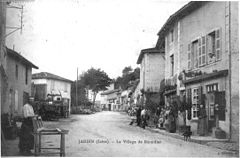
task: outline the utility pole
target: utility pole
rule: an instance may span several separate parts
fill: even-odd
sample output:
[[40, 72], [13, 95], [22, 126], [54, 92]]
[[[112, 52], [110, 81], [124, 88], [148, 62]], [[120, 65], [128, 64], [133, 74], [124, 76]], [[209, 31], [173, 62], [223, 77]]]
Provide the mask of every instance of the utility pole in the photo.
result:
[[78, 86], [78, 67], [77, 70], [77, 74], [76, 87], [76, 106], [78, 106], [78, 96], [77, 92]]

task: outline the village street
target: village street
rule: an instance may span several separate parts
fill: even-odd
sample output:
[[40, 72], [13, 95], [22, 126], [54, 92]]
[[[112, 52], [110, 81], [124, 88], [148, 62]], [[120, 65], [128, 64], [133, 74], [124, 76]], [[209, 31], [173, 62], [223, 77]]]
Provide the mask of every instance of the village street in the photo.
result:
[[[152, 132], [146, 129], [145, 130], [136, 126], [137, 125], [129, 126], [130, 118], [124, 113], [104, 111], [102, 112], [90, 115], [73, 115], [68, 119], [64, 119], [59, 121], [53, 122], [45, 122], [45, 125], [49, 127], [60, 127], [64, 129], [68, 129], [69, 133], [66, 137], [66, 156], [138, 156], [159, 156], [163, 157], [168, 156], [185, 156], [199, 156], [204, 157], [215, 156], [223, 156], [224, 150], [214, 148], [190, 142], [185, 142], [182, 140], [176, 139]], [[59, 142], [58, 137], [50, 136], [44, 136], [44, 146], [49, 147], [56, 146], [56, 143]]]

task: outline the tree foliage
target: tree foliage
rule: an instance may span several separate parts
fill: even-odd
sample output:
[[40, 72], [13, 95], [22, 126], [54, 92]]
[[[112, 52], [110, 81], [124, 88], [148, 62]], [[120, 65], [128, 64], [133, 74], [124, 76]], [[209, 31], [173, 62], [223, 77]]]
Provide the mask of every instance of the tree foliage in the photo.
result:
[[[76, 106], [83, 105], [85, 105], [88, 101], [86, 96], [86, 92], [85, 85], [83, 85], [83, 84], [80, 79], [77, 83], [76, 85], [76, 81], [72, 83], [71, 88], [71, 96], [72, 104]], [[77, 92], [77, 100], [76, 97], [76, 90]], [[77, 86], [77, 91], [76, 89]]]
[[132, 70], [133, 70], [131, 66], [129, 66], [125, 67], [122, 71], [122, 75], [124, 76], [132, 72]]
[[80, 79], [83, 83], [87, 89], [92, 90], [93, 94], [93, 104], [94, 106], [96, 96], [98, 92], [103, 90], [107, 90], [107, 88], [113, 80], [109, 78], [109, 77], [104, 71], [100, 69], [91, 68], [82, 74]]
[[106, 73], [100, 69], [91, 68], [85, 72], [81, 78], [81, 79], [86, 86], [94, 92], [98, 92], [104, 90], [108, 89], [105, 87], [108, 87], [112, 81], [112, 79], [110, 79]]
[[120, 86], [123, 90], [127, 89], [127, 88], [129, 85], [130, 81], [135, 81], [135, 80], [140, 78], [140, 68], [136, 67], [138, 68], [135, 68], [132, 72], [132, 70], [131, 66], [129, 66], [125, 67], [122, 71], [122, 76], [117, 77], [115, 81], [115, 88], [120, 88]]

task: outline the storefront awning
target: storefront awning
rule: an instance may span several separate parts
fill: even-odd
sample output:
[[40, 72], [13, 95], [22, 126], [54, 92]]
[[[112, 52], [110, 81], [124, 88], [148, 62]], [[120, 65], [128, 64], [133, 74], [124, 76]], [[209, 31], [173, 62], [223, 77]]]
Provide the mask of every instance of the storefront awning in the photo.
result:
[[222, 70], [220, 71], [219, 71], [207, 74], [203, 74], [199, 76], [189, 79], [188, 79], [182, 82], [185, 84], [185, 85], [199, 82], [207, 80], [214, 79], [219, 77], [223, 77], [228, 75], [228, 70]]
[[165, 91], [164, 95], [169, 95], [175, 93], [176, 93], [177, 89], [173, 89], [171, 90]]

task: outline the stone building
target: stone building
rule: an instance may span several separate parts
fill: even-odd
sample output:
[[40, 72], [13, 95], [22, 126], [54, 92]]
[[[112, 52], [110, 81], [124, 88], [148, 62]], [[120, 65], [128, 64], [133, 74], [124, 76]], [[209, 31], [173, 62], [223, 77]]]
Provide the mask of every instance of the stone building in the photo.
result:
[[39, 68], [21, 55], [15, 51], [8, 48], [6, 48], [7, 54], [7, 67], [6, 65], [7, 83], [8, 87], [7, 89], [6, 104], [1, 107], [2, 113], [9, 113], [13, 115], [14, 116], [18, 116], [22, 114], [22, 108], [31, 94], [31, 86], [32, 72], [32, 68], [38, 69]]
[[[199, 105], [203, 103], [207, 113], [207, 126], [208, 134], [216, 137], [215, 133], [217, 126], [226, 133], [226, 137], [232, 140], [238, 140], [239, 136], [239, 87], [238, 78], [239, 72], [238, 27], [238, 2], [213, 2], [193, 1], [184, 6], [170, 17], [158, 33], [159, 37], [158, 44], [165, 42], [165, 89], [166, 105], [171, 106], [177, 102], [178, 110], [183, 104], [191, 106], [187, 111], [187, 116], [186, 123], [190, 125], [194, 134], [197, 134]], [[183, 101], [181, 104], [177, 101]]]
[[33, 96], [36, 101], [44, 100], [46, 99], [48, 94], [56, 94], [61, 95], [64, 103], [68, 105], [68, 111], [70, 115], [71, 107], [71, 85], [72, 81], [68, 79], [46, 72], [42, 72], [40, 73], [36, 73], [32, 75], [33, 91]]
[[140, 54], [136, 63], [141, 65], [140, 70], [140, 89], [142, 89], [145, 91], [155, 92], [159, 92], [160, 84], [161, 80], [164, 79], [164, 63], [165, 65], [164, 51], [154, 48], [151, 48], [147, 49], [143, 49]]

